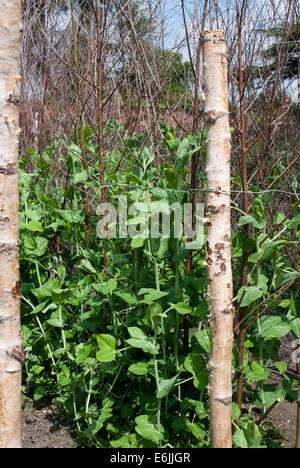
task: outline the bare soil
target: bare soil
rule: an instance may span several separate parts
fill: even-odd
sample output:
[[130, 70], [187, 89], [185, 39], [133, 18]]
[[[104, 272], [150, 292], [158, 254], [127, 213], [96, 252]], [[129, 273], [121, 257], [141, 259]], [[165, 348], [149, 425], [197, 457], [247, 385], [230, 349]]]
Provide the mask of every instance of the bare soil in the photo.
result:
[[[285, 401], [272, 411], [268, 420], [278, 429], [281, 435], [283, 447], [294, 448], [296, 441], [296, 428], [297, 408], [297, 404], [296, 402], [292, 404]], [[292, 354], [294, 350], [292, 346], [294, 339], [291, 333], [289, 334], [281, 340], [281, 347], [278, 356], [278, 360], [287, 363], [289, 369], [293, 370], [293, 373], [297, 374], [297, 370], [296, 366], [292, 361]], [[278, 379], [274, 379], [273, 382], [277, 381], [280, 384], [280, 378]]]
[[60, 419], [53, 407], [42, 408], [37, 405], [31, 400], [25, 400], [23, 406], [22, 431], [22, 444], [23, 448], [72, 448], [76, 445], [74, 439], [66, 424], [62, 421]]

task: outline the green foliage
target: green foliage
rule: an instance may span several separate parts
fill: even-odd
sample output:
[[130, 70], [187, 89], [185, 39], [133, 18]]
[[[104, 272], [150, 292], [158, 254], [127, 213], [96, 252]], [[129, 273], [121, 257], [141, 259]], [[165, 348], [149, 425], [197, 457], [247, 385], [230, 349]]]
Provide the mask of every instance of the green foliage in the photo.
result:
[[[48, 149], [41, 165], [39, 156], [30, 151], [22, 158], [20, 166], [21, 217], [20, 222], [20, 261], [22, 284], [22, 316], [24, 341], [27, 358], [24, 370], [24, 392], [31, 393], [36, 401], [45, 398], [55, 402], [77, 432], [79, 442], [89, 446], [123, 448], [170, 446], [176, 448], [209, 446], [208, 400], [209, 316], [204, 246], [194, 253], [192, 277], [186, 278], [186, 258], [185, 239], [175, 239], [172, 230], [170, 239], [135, 238], [99, 240], [96, 235], [97, 217], [91, 209], [88, 218], [90, 241], [86, 246], [83, 188], [87, 186], [93, 207], [101, 197], [97, 164], [90, 164], [83, 173], [80, 157], [82, 150], [74, 143], [62, 137]], [[236, 303], [248, 308], [246, 344], [251, 351], [251, 360], [247, 350], [241, 371], [245, 375], [249, 407], [268, 408], [277, 398], [295, 401], [295, 383], [286, 376], [286, 364], [278, 362], [279, 339], [290, 332], [299, 339], [299, 309], [297, 300], [299, 272], [292, 267], [284, 248], [299, 241], [293, 230], [299, 219], [299, 213], [285, 221], [283, 216], [278, 217], [276, 223], [282, 223], [276, 231], [267, 216], [268, 200], [257, 196], [252, 215], [241, 215], [233, 236], [233, 250]], [[162, 136], [159, 149], [168, 155], [158, 169], [153, 166], [154, 149], [143, 145], [141, 136], [132, 136], [123, 152], [113, 151], [105, 174], [109, 185], [108, 200], [116, 206], [118, 196], [126, 191], [130, 201], [158, 204], [162, 201], [185, 203], [190, 200], [180, 189], [188, 182], [187, 163], [196, 151], [206, 157], [202, 145], [206, 134], [180, 140], [173, 129], [161, 124]], [[257, 427], [250, 412], [242, 416], [240, 430], [235, 433], [234, 439], [237, 446], [254, 448], [272, 444], [263, 428]], [[183, 321], [186, 314], [191, 316], [190, 325], [193, 331], [189, 344], [189, 355], [185, 355], [183, 347]], [[250, 253], [247, 289], [240, 287], [242, 251]], [[97, 144], [85, 128], [86, 157], [92, 159], [97, 152]], [[56, 164], [65, 164], [70, 176], [62, 183], [57, 183]], [[281, 375], [283, 381], [280, 389], [264, 383], [271, 374]], [[244, 224], [251, 224], [253, 235], [251, 239], [246, 238], [243, 229]], [[114, 132], [119, 122], [108, 122], [105, 132]], [[104, 249], [108, 259], [108, 271], [104, 274]], [[233, 365], [236, 369], [238, 348], [235, 344]], [[260, 275], [250, 273], [255, 265], [260, 267]], [[255, 318], [265, 307], [266, 311], [258, 322]], [[24, 167], [34, 167], [30, 173]]]

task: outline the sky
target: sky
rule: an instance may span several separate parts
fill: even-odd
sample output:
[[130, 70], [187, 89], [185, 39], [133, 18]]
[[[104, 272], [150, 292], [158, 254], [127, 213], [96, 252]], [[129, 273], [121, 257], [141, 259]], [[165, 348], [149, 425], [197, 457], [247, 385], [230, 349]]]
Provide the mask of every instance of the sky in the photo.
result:
[[[178, 50], [183, 56], [183, 61], [189, 61], [188, 49], [186, 48], [185, 33], [181, 4], [181, 0], [161, 0], [162, 12], [165, 19], [164, 27], [166, 32], [165, 43], [164, 41], [165, 48], [172, 49], [178, 44], [182, 46]], [[276, 14], [278, 25], [284, 16], [287, 4], [287, 0], [249, 0], [253, 3], [249, 13], [250, 15], [249, 19], [250, 37], [251, 41], [259, 40], [259, 34], [253, 35], [253, 29], [252, 20], [258, 19], [263, 26], [273, 15], [274, 5], [276, 9]], [[192, 19], [194, 8], [194, 3], [197, 3], [201, 11], [205, 0], [184, 0], [186, 15], [186, 19], [189, 31], [192, 31]], [[233, 18], [232, 14], [235, 16], [235, 0], [218, 0], [218, 4], [222, 12], [225, 16], [229, 15]], [[298, 100], [298, 82], [295, 78], [292, 82], [290, 80], [285, 82], [285, 86], [289, 86], [288, 93], [294, 102]], [[271, 39], [266, 43], [265, 47], [269, 47], [275, 40]], [[193, 50], [193, 45], [197, 38], [191, 38], [192, 48]], [[245, 31], [245, 37], [247, 40], [247, 25]], [[157, 4], [158, 0], [153, 0], [153, 5]], [[265, 36], [261, 33], [261, 37], [265, 40]], [[232, 9], [232, 13], [228, 11]]]

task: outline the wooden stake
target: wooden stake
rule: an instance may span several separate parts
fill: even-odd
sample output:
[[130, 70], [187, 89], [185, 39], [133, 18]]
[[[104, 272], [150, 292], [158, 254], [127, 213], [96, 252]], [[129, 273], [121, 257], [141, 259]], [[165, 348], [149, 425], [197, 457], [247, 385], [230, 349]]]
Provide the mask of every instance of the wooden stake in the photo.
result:
[[19, 112], [17, 105], [21, 80], [20, 73], [21, 38], [21, 0], [0, 1], [0, 448], [21, 448], [21, 383], [22, 365], [25, 358], [22, 343], [20, 320], [20, 292], [18, 254], [19, 232], [18, 158]]
[[231, 256], [230, 195], [230, 164], [231, 142], [229, 123], [227, 70], [227, 49], [222, 31], [207, 31], [202, 34], [201, 39], [203, 43], [203, 87], [205, 98], [204, 106], [207, 131], [207, 152], [206, 173], [208, 189], [221, 191], [225, 193], [209, 192], [207, 199], [207, 264], [209, 283], [210, 316], [211, 336], [211, 354], [208, 369], [210, 377], [210, 427], [212, 448], [232, 448], [231, 410], [232, 406], [232, 357], [233, 335], [233, 318], [234, 314], [233, 299]]

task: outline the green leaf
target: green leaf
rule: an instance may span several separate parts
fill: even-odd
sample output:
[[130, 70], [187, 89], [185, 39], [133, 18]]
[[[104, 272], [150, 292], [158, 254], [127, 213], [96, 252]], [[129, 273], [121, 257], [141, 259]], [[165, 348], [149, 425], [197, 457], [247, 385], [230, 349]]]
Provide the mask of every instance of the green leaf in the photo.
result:
[[177, 158], [178, 158], [175, 165], [175, 171], [180, 172], [180, 171], [186, 164], [188, 159], [189, 153], [190, 143], [188, 139], [189, 138], [184, 138], [180, 143], [177, 152]]
[[297, 229], [297, 228], [300, 223], [300, 217], [298, 214], [296, 217], [292, 218], [293, 219], [288, 222], [288, 228], [291, 229]]
[[195, 410], [199, 419], [199, 420], [206, 419], [207, 419], [208, 415], [208, 414], [203, 402], [197, 401], [195, 405]]
[[261, 221], [257, 221], [253, 216], [249, 215], [243, 215], [245, 216], [241, 216], [239, 220], [238, 225], [240, 227], [245, 226], [243, 225], [253, 224], [254, 227], [260, 230], [264, 228], [266, 225], [266, 220], [264, 219], [259, 220]]
[[25, 212], [27, 218], [34, 221], [38, 221], [42, 218], [44, 214], [43, 210], [35, 209], [36, 210], [26, 209]]
[[73, 210], [57, 210], [57, 211], [64, 220], [73, 224], [79, 224], [83, 221], [83, 217], [81, 213], [79, 211]]
[[128, 255], [124, 254], [115, 254], [117, 255], [113, 255], [112, 260], [112, 265], [118, 265], [118, 266], [130, 264], [131, 262], [131, 261]]
[[73, 185], [77, 185], [82, 184], [87, 181], [87, 179], [88, 175], [86, 171], [83, 171], [79, 173], [76, 173], [72, 179], [72, 181]]
[[[248, 306], [263, 296], [264, 292], [260, 289], [254, 286], [249, 286], [251, 287], [247, 287], [246, 291], [241, 304], [241, 307], [246, 307]], [[241, 287], [238, 293], [237, 298], [239, 302], [245, 289], [245, 287]]]
[[267, 408], [270, 407], [277, 399], [279, 402], [283, 402], [286, 396], [287, 391], [283, 388], [281, 388], [279, 389], [274, 391], [270, 390], [271, 391], [265, 390], [264, 391], [264, 401], [260, 404]]
[[129, 292], [125, 292], [120, 290], [116, 290], [115, 292], [114, 290], [114, 294], [119, 297], [130, 306], [135, 306], [137, 303], [137, 299], [135, 295], [133, 293]]
[[179, 314], [183, 315], [187, 315], [192, 313], [192, 307], [187, 304], [183, 302], [179, 302], [181, 303], [174, 304], [170, 304]]
[[281, 301], [279, 305], [280, 307], [285, 308], [289, 307], [291, 305], [291, 301], [290, 299], [286, 299], [282, 301]]
[[235, 403], [232, 403], [232, 420], [234, 421], [238, 419], [240, 417], [241, 413], [241, 412], [237, 403], [233, 402]]
[[245, 239], [242, 244], [242, 250], [248, 253], [251, 253], [256, 248], [256, 244], [255, 239], [245, 238]]
[[116, 448], [132, 448], [131, 444], [130, 443], [129, 436], [127, 435], [125, 435], [120, 438], [116, 440], [110, 441], [110, 443], [111, 447]]
[[43, 386], [40, 385], [35, 388], [33, 397], [35, 401], [37, 401], [41, 399], [45, 396], [46, 392], [46, 388]]
[[194, 352], [188, 355], [184, 362], [184, 368], [189, 372], [195, 376], [193, 383], [196, 388], [200, 390], [205, 389], [208, 384], [208, 374], [201, 357], [200, 357], [198, 353]]
[[103, 426], [103, 425], [102, 421], [95, 421], [88, 425], [88, 427], [83, 432], [85, 438], [89, 440], [93, 439], [101, 429]]
[[277, 316], [272, 316], [268, 317], [262, 317], [261, 322], [261, 336], [265, 338], [280, 338], [288, 334], [291, 329], [291, 325], [286, 321], [285, 317]]
[[249, 380], [254, 381], [259, 381], [264, 380], [270, 377], [269, 374], [265, 373], [265, 370], [263, 366], [259, 363], [257, 363], [253, 361], [251, 364], [251, 368], [248, 367], [246, 371], [246, 376]]
[[[81, 364], [90, 356], [91, 351], [91, 347], [89, 344], [88, 346], [78, 347], [77, 346], [76, 353], [76, 364], [80, 365]], [[81, 346], [80, 344], [79, 346]]]
[[166, 397], [171, 391], [176, 381], [177, 377], [178, 376], [176, 376], [171, 379], [166, 380], [162, 380], [159, 384], [159, 386], [158, 390], [156, 394], [156, 397], [161, 399], [162, 398]]
[[260, 433], [258, 426], [256, 425], [254, 421], [250, 421], [247, 426], [245, 433], [247, 440], [249, 448], [260, 448], [261, 444], [262, 436]]
[[295, 318], [297, 319], [292, 320], [290, 324], [291, 328], [292, 331], [296, 338], [296, 339], [300, 339], [300, 318]]
[[183, 250], [179, 250], [172, 258], [172, 261], [175, 263], [177, 263], [185, 259], [188, 255], [190, 251], [191, 250], [185, 249], [181, 249]]
[[273, 224], [276, 225], [281, 224], [282, 222], [286, 217], [286, 215], [284, 213], [280, 212], [276, 214], [274, 219]]
[[44, 313], [48, 312], [48, 310], [53, 309], [57, 309], [57, 305], [53, 303], [47, 305], [47, 301], [40, 304], [34, 309], [33, 309], [31, 313], [33, 314]]
[[205, 439], [206, 435], [206, 431], [201, 428], [200, 427], [197, 423], [193, 423], [188, 420], [186, 420], [186, 424], [188, 429], [193, 435], [196, 439], [200, 441]]
[[234, 433], [233, 438], [233, 442], [237, 447], [242, 448], [248, 448], [248, 444], [243, 430], [238, 430]]
[[209, 305], [206, 301], [202, 301], [197, 307], [195, 313], [196, 316], [203, 320], [207, 320], [208, 319], [209, 311]]
[[52, 326], [58, 328], [62, 328], [64, 327], [63, 323], [60, 322], [59, 319], [51, 319], [47, 320], [47, 323]]
[[131, 247], [134, 249], [140, 248], [144, 246], [145, 240], [145, 238], [141, 236], [138, 236], [134, 237], [131, 243]]
[[51, 298], [52, 296], [52, 300], [54, 303], [58, 303], [62, 302], [70, 296], [72, 290], [68, 289], [53, 288]]
[[96, 359], [101, 362], [111, 362], [115, 360], [116, 356], [116, 340], [113, 336], [105, 334], [99, 334], [101, 335], [97, 335], [97, 339], [98, 345], [100, 351], [96, 353]]
[[156, 290], [152, 288], [143, 288], [139, 290], [137, 294], [138, 295], [142, 295], [149, 294], [155, 292], [156, 292]]
[[88, 259], [83, 259], [79, 264], [78, 268], [82, 270], [86, 271], [92, 274], [96, 274], [97, 272]]
[[144, 438], [153, 442], [158, 445], [163, 438], [162, 432], [164, 432], [162, 425], [161, 428], [161, 432], [158, 431], [157, 426], [157, 419], [155, 416], [147, 415], [139, 415], [135, 420], [136, 424], [135, 431]]
[[142, 349], [146, 352], [148, 352], [152, 354], [157, 354], [158, 350], [152, 337], [148, 337], [142, 330], [136, 327], [129, 327], [128, 330], [129, 333], [131, 337], [132, 338], [127, 340], [127, 343], [133, 347]]
[[281, 374], [284, 374], [287, 370], [288, 367], [286, 363], [284, 362], [275, 362], [274, 364], [277, 368]]
[[132, 364], [128, 369], [128, 371], [136, 375], [143, 376], [141, 375], [145, 375], [149, 372], [149, 368], [147, 363], [145, 362], [139, 362]]
[[281, 277], [281, 282], [280, 286], [282, 286], [295, 279], [295, 278], [300, 277], [299, 271], [293, 270], [291, 270], [287, 272]]
[[161, 320], [162, 314], [162, 309], [161, 305], [157, 302], [155, 302], [148, 307], [146, 312], [146, 316], [148, 320], [149, 325], [150, 325], [156, 329]]
[[128, 182], [133, 184], [140, 185], [142, 184], [141, 180], [137, 179], [139, 178], [137, 177], [133, 174], [127, 172], [126, 174], [125, 172], [125, 176]]
[[187, 419], [183, 417], [179, 417], [175, 419], [172, 424], [172, 427], [174, 430], [179, 432], [186, 431], [187, 427]]
[[208, 330], [202, 330], [195, 333], [195, 336], [199, 344], [204, 350], [207, 354], [208, 352], [209, 354], [211, 345], [210, 342], [210, 338]]
[[45, 238], [38, 236], [36, 236], [32, 239], [26, 238], [25, 243], [24, 245], [27, 250], [26, 253], [34, 257], [40, 257], [44, 255], [47, 249], [48, 245], [48, 240]]
[[70, 370], [66, 365], [62, 364], [61, 366], [62, 370], [58, 375], [58, 379], [59, 385], [64, 386], [66, 386], [70, 384], [71, 383]]
[[172, 140], [165, 140], [166, 145], [168, 146], [171, 151], [175, 151], [177, 150], [180, 143], [180, 140], [179, 139], [176, 139]]
[[280, 241], [275, 241], [269, 242], [266, 247], [264, 246], [265, 249], [263, 253], [260, 258], [260, 262], [266, 261], [278, 256], [280, 250], [278, 250], [284, 246], [284, 245], [288, 244], [288, 242], [283, 240], [278, 240]]
[[104, 295], [110, 294], [112, 292], [116, 289], [118, 284], [116, 279], [111, 279], [106, 282], [98, 283], [94, 283], [93, 282], [92, 287], [95, 291]]
[[168, 194], [167, 190], [166, 190], [159, 188], [156, 187], [151, 189], [151, 193], [154, 195], [157, 200], [168, 200]]
[[197, 375], [202, 369], [203, 371], [204, 365], [202, 359], [196, 352], [194, 352], [189, 354], [186, 358], [184, 362], [184, 368], [189, 372], [194, 375]]
[[264, 207], [263, 203], [260, 198], [255, 198], [252, 203], [252, 209], [254, 214], [256, 218], [257, 219], [261, 219], [263, 216], [264, 211]]
[[208, 373], [206, 370], [202, 370], [204, 371], [198, 372], [193, 381], [194, 386], [199, 390], [206, 390], [208, 385]]
[[160, 260], [162, 260], [164, 256], [168, 251], [169, 247], [169, 239], [164, 237], [160, 240], [160, 244], [158, 249], [155, 253], [155, 256]]
[[169, 293], [156, 290], [148, 294], [146, 294], [144, 298], [141, 302], [147, 304], [147, 305], [151, 305], [156, 301], [168, 295], [169, 295]]
[[36, 221], [31, 221], [27, 224], [24, 227], [24, 228], [33, 232], [43, 232], [44, 229], [43, 228], [42, 224], [38, 221], [34, 220]]

